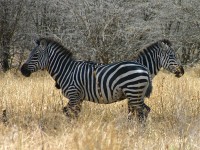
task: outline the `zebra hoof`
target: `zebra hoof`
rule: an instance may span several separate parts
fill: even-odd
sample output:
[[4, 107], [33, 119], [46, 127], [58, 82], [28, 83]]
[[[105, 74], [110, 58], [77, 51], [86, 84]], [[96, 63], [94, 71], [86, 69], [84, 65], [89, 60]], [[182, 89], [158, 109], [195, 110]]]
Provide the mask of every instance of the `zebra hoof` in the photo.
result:
[[145, 108], [149, 113], [150, 111], [151, 110], [149, 106], [145, 105]]
[[149, 107], [146, 105], [143, 111], [145, 119], [146, 118], [147, 118], [149, 113], [150, 113], [151, 110], [150, 107]]
[[137, 114], [134, 110], [133, 113], [131, 110], [128, 114], [128, 118], [129, 122], [131, 120], [133, 120], [137, 118]]

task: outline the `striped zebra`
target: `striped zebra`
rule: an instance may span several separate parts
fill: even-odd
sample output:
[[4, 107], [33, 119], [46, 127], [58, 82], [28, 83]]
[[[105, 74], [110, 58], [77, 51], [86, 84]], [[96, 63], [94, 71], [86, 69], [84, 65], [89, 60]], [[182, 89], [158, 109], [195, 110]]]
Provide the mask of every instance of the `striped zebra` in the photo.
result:
[[128, 117], [131, 118], [135, 115], [140, 121], [144, 121], [147, 117], [150, 109], [144, 102], [144, 96], [149, 97], [152, 90], [152, 84], [149, 71], [146, 67], [142, 65], [132, 61], [124, 61], [105, 65], [83, 61], [78, 61], [73, 58], [71, 52], [65, 48], [59, 43], [51, 39], [45, 38], [41, 38], [36, 41], [36, 46], [31, 52], [26, 62], [21, 66], [21, 72], [24, 76], [28, 77], [34, 72], [41, 69], [46, 69], [60, 87], [64, 96], [69, 99], [68, 105], [63, 108], [63, 112], [69, 117], [77, 117], [81, 110], [81, 105], [84, 100], [102, 104], [108, 104], [123, 100], [126, 98], [128, 99]]
[[184, 74], [184, 70], [182, 65], [181, 65], [180, 61], [176, 56], [175, 52], [172, 47], [172, 45], [170, 41], [166, 39], [162, 39], [164, 40], [160, 40], [148, 46], [140, 51], [134, 59], [137, 62], [147, 67], [149, 70], [151, 74], [151, 77], [154, 78], [157, 74], [161, 68], [163, 68], [174, 74], [175, 74], [176, 77], [180, 77]]

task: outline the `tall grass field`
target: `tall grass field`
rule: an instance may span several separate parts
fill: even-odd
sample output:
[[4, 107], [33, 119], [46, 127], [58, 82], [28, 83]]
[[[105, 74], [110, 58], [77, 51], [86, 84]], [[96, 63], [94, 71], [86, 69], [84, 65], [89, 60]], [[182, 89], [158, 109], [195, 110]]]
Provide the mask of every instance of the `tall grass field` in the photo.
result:
[[200, 66], [192, 68], [185, 69], [186, 72], [183, 77], [177, 79], [174, 75], [164, 72], [160, 72], [153, 80], [153, 91], [150, 98], [145, 100], [145, 103], [152, 109], [145, 125], [142, 125], [133, 120], [129, 121], [127, 118], [127, 100], [111, 104], [95, 104], [91, 102], [83, 102], [82, 110], [78, 119], [72, 120], [67, 119], [62, 112], [62, 108], [67, 104], [68, 100], [62, 95], [61, 91], [55, 88], [55, 83], [51, 77], [45, 72], [34, 73], [31, 77], [27, 78], [23, 77], [19, 72], [11, 71], [5, 74], [0, 73], [0, 150], [186, 150], [196, 150], [200, 149]]

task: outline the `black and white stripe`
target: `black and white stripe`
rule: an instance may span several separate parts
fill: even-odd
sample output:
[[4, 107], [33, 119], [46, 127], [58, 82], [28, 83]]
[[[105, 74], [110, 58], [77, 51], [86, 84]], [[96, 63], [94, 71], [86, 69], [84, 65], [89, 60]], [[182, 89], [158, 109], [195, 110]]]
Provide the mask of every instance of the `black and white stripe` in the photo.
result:
[[37, 41], [37, 46], [33, 50], [30, 55], [28, 59], [23, 65], [21, 69], [22, 74], [27, 77], [31, 75], [31, 73], [36, 71], [40, 69], [47, 69], [50, 74], [54, 79], [58, 85], [61, 89], [65, 97], [69, 99], [68, 105], [63, 109], [67, 116], [77, 116], [81, 109], [81, 104], [83, 100], [91, 101], [96, 103], [107, 104], [122, 100], [126, 98], [128, 99], [129, 115], [131, 115], [134, 113], [142, 120], [147, 117], [150, 110], [150, 108], [144, 104], [144, 96], [149, 97], [152, 90], [152, 83], [150, 77], [150, 73], [146, 67], [136, 62], [130, 61], [126, 61], [105, 65], [90, 62], [82, 61], [77, 61], [72, 57], [72, 53], [57, 42], [53, 40], [47, 39], [42, 38]]
[[148, 68], [151, 74], [152, 78], [158, 73], [161, 68], [163, 68], [175, 74], [176, 77], [180, 77], [184, 74], [184, 70], [182, 65], [181, 65], [180, 61], [176, 56], [175, 52], [172, 48], [172, 45], [170, 41], [165, 39], [161, 40], [160, 40], [150, 45], [143, 49], [138, 53], [137, 57], [134, 58], [136, 61], [142, 64]]

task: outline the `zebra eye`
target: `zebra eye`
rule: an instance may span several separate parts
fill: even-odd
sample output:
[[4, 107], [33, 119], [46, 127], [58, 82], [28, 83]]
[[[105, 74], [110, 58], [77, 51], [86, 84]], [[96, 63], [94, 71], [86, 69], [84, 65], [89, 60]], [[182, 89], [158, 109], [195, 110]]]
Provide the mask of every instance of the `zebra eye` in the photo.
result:
[[38, 56], [38, 53], [34, 53], [33, 57], [34, 55], [34, 57]]
[[175, 58], [177, 56], [174, 54], [169, 54], [169, 57], [171, 57]]

